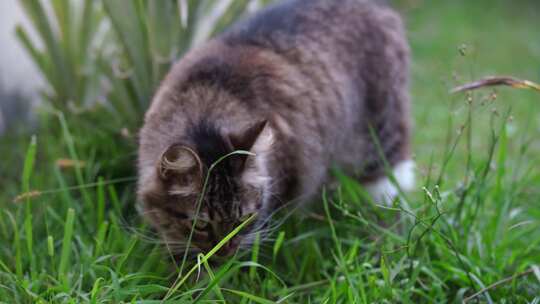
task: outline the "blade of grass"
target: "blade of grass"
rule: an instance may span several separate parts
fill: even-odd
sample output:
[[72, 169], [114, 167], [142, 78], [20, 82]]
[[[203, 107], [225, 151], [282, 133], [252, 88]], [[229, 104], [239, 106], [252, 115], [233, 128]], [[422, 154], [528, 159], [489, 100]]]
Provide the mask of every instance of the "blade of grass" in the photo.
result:
[[94, 258], [96, 258], [100, 255], [103, 250], [103, 246], [108, 229], [109, 225], [108, 221], [104, 221], [100, 223], [95, 239], [95, 249]]
[[277, 255], [284, 241], [285, 237], [285, 231], [280, 231], [276, 240], [273, 247], [273, 261], [275, 262]]
[[[216, 295], [219, 300], [223, 301], [223, 303], [226, 303], [226, 301], [222, 293], [218, 283], [216, 283], [213, 289]], [[213, 272], [210, 266], [206, 260], [203, 264], [209, 276], [212, 281], [216, 280], [215, 274]]]
[[[206, 296], [220, 283], [222, 279], [231, 275], [236, 272], [239, 267], [237, 266], [232, 268], [234, 261], [233, 259], [229, 259], [225, 264], [220, 267], [216, 275], [212, 273], [211, 282], [206, 286], [204, 290], [199, 293], [195, 299], [192, 304], [196, 304], [205, 299]], [[199, 259], [202, 259], [202, 255]], [[221, 293], [221, 288], [220, 291]]]
[[28, 192], [30, 191], [30, 178], [34, 169], [35, 160], [37, 147], [37, 140], [35, 135], [31, 137], [31, 139], [30, 144], [27, 150], [23, 168], [22, 183], [22, 185], [23, 191]]
[[[54, 111], [55, 115], [58, 117], [62, 130], [63, 137], [67, 147], [70, 158], [76, 162], [80, 162], [80, 159], [76, 150], [75, 146], [75, 142], [73, 137], [68, 127], [68, 125], [64, 115], [61, 111]], [[84, 178], [80, 165], [74, 167], [77, 181], [79, 185], [85, 185]], [[93, 201], [88, 193], [85, 188], [81, 188], [80, 191], [84, 199], [85, 203], [89, 206], [93, 205]]]
[[90, 293], [90, 303], [95, 304], [99, 303], [98, 302], [97, 296], [101, 288], [100, 287], [101, 282], [105, 280], [102, 278], [98, 278], [93, 284], [93, 286]]
[[48, 57], [44, 56], [37, 48], [28, 35], [28, 33], [24, 30], [22, 26], [18, 25], [15, 32], [18, 39], [28, 53], [43, 75], [45, 79], [50, 82], [53, 87], [58, 87], [61, 85], [56, 82], [57, 80], [53, 75], [51, 71], [51, 67], [50, 62]]
[[12, 214], [6, 210], [3, 212], [5, 212], [9, 219], [11, 223], [13, 232], [14, 234], [13, 240], [15, 251], [15, 271], [19, 279], [23, 279], [23, 272], [21, 248], [21, 243], [19, 232], [19, 225], [17, 225], [16, 221]]
[[[51, 2], [54, 13], [56, 17], [56, 23], [58, 27], [62, 40], [62, 46], [66, 54], [71, 55], [71, 41], [70, 43], [71, 36], [70, 31], [71, 27], [70, 20], [72, 14], [69, 0], [53, 0]], [[64, 59], [69, 60], [69, 57]]]
[[[33, 240], [32, 217], [32, 209], [31, 200], [28, 196], [25, 203], [25, 215], [24, 226], [28, 255], [30, 259], [30, 270], [32, 279], [35, 280], [37, 275], [36, 258], [33, 251]], [[30, 192], [30, 180], [32, 173], [34, 169], [36, 154], [37, 147], [37, 143], [36, 136], [32, 136], [30, 144], [28, 149], [26, 155], [23, 168], [22, 183], [22, 187], [24, 192]]]
[[241, 16], [244, 11], [246, 11], [247, 6], [250, 1], [248, 0], [237, 0], [232, 2], [232, 3], [227, 9], [224, 13], [222, 13], [218, 21], [214, 26], [210, 36], [215, 36], [224, 29], [225, 29], [232, 25], [238, 18], [238, 16]]
[[116, 189], [113, 185], [109, 185], [108, 188], [109, 196], [115, 212], [117, 215], [121, 215], [122, 213], [122, 208], [121, 203], [118, 196]]
[[[251, 260], [253, 263], [257, 263], [258, 261], [259, 249], [260, 237], [260, 233], [257, 233], [253, 244], [252, 251]], [[252, 268], [251, 268], [249, 272], [249, 276], [251, 280], [255, 280], [256, 272], [256, 268], [254, 267]]]
[[238, 226], [218, 243], [215, 247], [211, 249], [208, 253], [204, 255], [202, 259], [195, 265], [185, 274], [181, 280], [176, 283], [171, 287], [162, 301], [169, 299], [186, 281], [191, 275], [194, 272], [204, 263], [207, 261], [214, 255], [231, 239], [247, 225], [254, 219], [256, 218], [257, 214], [253, 214], [245, 221]]
[[[220, 268], [218, 272], [214, 278], [198, 296], [192, 304], [195, 304], [204, 299], [205, 296], [218, 284], [223, 280], [232, 276], [237, 273], [239, 269], [246, 268], [252, 269], [253, 268], [259, 268], [263, 270], [277, 280], [285, 291], [288, 285], [274, 272], [269, 268], [257, 263], [254, 263], [249, 261], [240, 263], [232, 266], [235, 261], [234, 259], [230, 259], [227, 263]], [[285, 293], [289, 293], [288, 291]]]
[[113, 28], [121, 42], [131, 65], [135, 69], [132, 78], [139, 102], [142, 106], [147, 103], [152, 93], [152, 72], [147, 37], [147, 30], [142, 18], [139, 6], [142, 6], [142, 1], [104, 1], [103, 6], [113, 26]]
[[[94, 18], [98, 19], [94, 14], [94, 5], [95, 1], [91, 0], [84, 0], [84, 5], [82, 9], [82, 15], [81, 22], [77, 29], [78, 41], [76, 46], [80, 49], [76, 52], [82, 56], [89, 47], [92, 39], [92, 35], [94, 28]], [[83, 62], [84, 58], [79, 58], [79, 62]]]
[[59, 265], [58, 270], [59, 280], [62, 281], [65, 288], [68, 288], [69, 284], [69, 280], [66, 273], [71, 254], [72, 240], [73, 234], [75, 213], [74, 209], [70, 208], [67, 213], [66, 220], [64, 228], [64, 234], [63, 238], [61, 256]]
[[100, 227], [100, 226], [104, 220], [105, 214], [105, 191], [104, 186], [103, 177], [99, 177], [98, 179], [97, 190], [97, 207], [96, 214], [97, 212], [96, 221], [96, 227]]
[[54, 243], [54, 239], [53, 236], [49, 235], [47, 238], [47, 250], [49, 257], [53, 258], [55, 253]]
[[363, 303], [367, 303], [367, 299], [365, 293], [363, 283], [360, 284], [360, 293], [356, 288], [356, 284], [353, 282], [346, 265], [344, 265], [345, 259], [341, 246], [341, 244], [337, 236], [336, 230], [329, 210], [326, 192], [324, 188], [322, 195], [324, 208], [329, 224], [333, 240], [338, 254], [338, 258], [339, 266], [345, 275], [350, 287], [356, 295], [360, 295]]
[[243, 298], [248, 299], [256, 303], [263, 304], [275, 304], [276, 302], [263, 298], [257, 296], [241, 291], [229, 289], [223, 289], [223, 290], [234, 294]]
[[174, 2], [170, 1], [165, 2], [149, 1], [147, 7], [148, 15], [147, 19], [149, 35], [150, 51], [152, 56], [152, 60], [154, 72], [154, 83], [158, 83], [162, 78], [177, 53], [180, 45], [178, 39], [180, 36], [179, 31], [181, 30], [179, 16], [176, 12], [174, 6]]
[[233, 3], [233, 0], [224, 0], [217, 2], [209, 2], [213, 5], [207, 5], [210, 3], [207, 1], [200, 1], [203, 3], [201, 7], [206, 8], [203, 10], [199, 8], [197, 22], [194, 32], [190, 45], [196, 46], [205, 41], [211, 36], [212, 32], [216, 27], [220, 19]]
[[42, 5], [40, 1], [32, 0], [19, 0], [40, 36], [47, 49], [47, 52], [50, 56], [54, 67], [51, 71], [51, 74], [55, 80], [52, 84], [56, 83], [58, 86], [54, 88], [58, 97], [61, 102], [66, 102], [73, 96], [72, 92], [73, 86], [70, 85], [70, 81], [74, 78], [64, 59], [66, 57], [61, 48], [58, 39], [55, 37], [53, 29]]

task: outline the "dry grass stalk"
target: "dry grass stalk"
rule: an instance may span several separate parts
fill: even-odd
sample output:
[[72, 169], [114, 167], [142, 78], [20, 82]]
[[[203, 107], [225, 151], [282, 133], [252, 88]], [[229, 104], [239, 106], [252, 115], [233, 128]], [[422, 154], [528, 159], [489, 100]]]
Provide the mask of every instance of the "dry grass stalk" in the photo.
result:
[[527, 80], [523, 80], [512, 77], [502, 76], [490, 76], [473, 82], [456, 87], [449, 92], [452, 94], [474, 90], [485, 87], [500, 86], [509, 86], [513, 88], [524, 89], [532, 89], [540, 92], [540, 85], [531, 81]]

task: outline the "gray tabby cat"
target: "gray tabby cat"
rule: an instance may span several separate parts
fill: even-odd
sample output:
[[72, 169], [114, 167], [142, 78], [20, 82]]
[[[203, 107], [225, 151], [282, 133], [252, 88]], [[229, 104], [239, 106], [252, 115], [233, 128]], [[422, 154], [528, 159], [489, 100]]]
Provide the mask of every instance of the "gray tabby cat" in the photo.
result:
[[330, 181], [329, 169], [335, 166], [358, 178], [378, 201], [387, 201], [397, 195], [396, 187], [386, 177], [381, 154], [394, 169], [394, 175], [405, 190], [413, 186], [413, 165], [410, 159], [409, 137], [410, 133], [408, 85], [409, 50], [400, 17], [389, 8], [364, 0], [288, 0], [275, 5], [236, 25], [223, 34], [190, 52], [175, 65], [161, 85], [145, 117], [145, 123], [140, 133], [139, 168], [139, 200], [142, 214], [169, 241], [179, 245], [186, 241], [196, 215], [197, 201], [210, 166], [222, 157], [236, 150], [251, 151], [253, 156], [233, 154], [218, 164], [209, 176], [208, 186], [196, 221], [192, 244], [193, 250], [208, 251], [249, 215], [256, 214], [256, 221], [231, 241], [220, 253], [226, 256], [251, 241], [252, 232], [262, 228], [270, 214], [284, 204], [293, 200], [298, 203], [314, 198], [324, 184]]

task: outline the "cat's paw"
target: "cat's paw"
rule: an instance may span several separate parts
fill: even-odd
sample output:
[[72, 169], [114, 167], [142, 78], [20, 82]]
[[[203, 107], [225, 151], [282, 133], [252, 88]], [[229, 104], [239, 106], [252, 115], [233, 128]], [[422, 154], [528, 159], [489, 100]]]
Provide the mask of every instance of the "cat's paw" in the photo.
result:
[[[388, 176], [384, 176], [377, 180], [366, 185], [365, 184], [366, 189], [372, 197], [375, 203], [380, 204], [391, 205], [394, 200], [399, 194], [398, 187], [392, 182]], [[413, 189], [415, 182], [415, 163], [411, 160], [407, 160], [397, 164], [393, 170], [393, 176], [394, 176], [402, 191], [409, 191]]]

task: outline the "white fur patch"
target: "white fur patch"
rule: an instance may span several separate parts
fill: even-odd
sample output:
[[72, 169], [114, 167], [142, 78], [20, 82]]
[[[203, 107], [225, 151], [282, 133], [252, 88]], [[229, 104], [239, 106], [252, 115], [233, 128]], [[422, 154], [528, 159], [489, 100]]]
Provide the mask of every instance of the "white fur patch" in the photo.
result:
[[[398, 189], [389, 178], [385, 176], [374, 182], [370, 183], [365, 186], [368, 191], [376, 203], [383, 203], [389, 206], [395, 198], [399, 195]], [[415, 164], [411, 159], [397, 164], [393, 170], [393, 174], [402, 191], [410, 191], [414, 187], [415, 181], [415, 171], [414, 173]]]
[[251, 185], [256, 188], [264, 188], [269, 183], [270, 179], [268, 175], [266, 164], [266, 156], [270, 151], [274, 141], [274, 137], [272, 129], [270, 127], [266, 126], [257, 139], [251, 151], [255, 154], [249, 161], [248, 167], [244, 172], [242, 178], [243, 182]]

